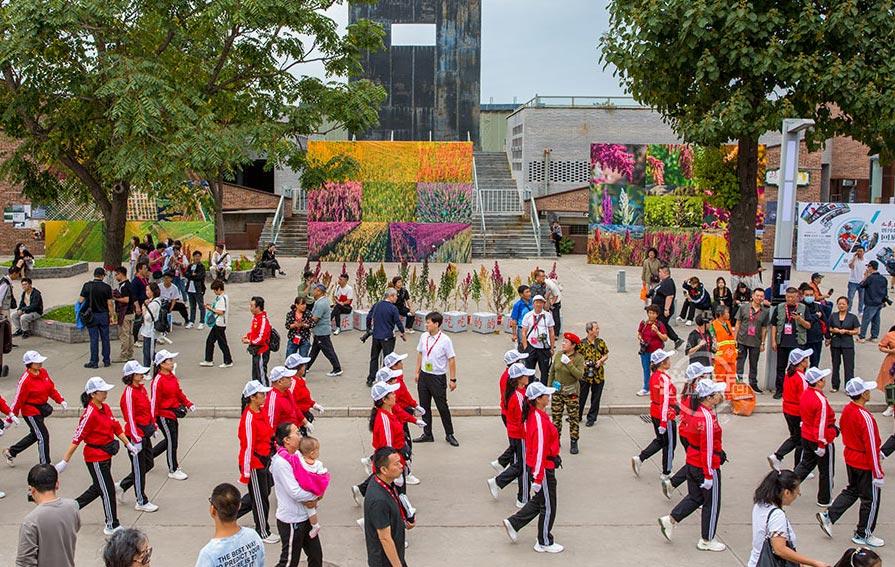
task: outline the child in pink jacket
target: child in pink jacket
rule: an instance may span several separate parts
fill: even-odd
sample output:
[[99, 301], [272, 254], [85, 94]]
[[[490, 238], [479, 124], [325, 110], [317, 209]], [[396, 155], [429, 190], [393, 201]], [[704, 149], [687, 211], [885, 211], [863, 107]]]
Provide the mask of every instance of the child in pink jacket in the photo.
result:
[[[319, 442], [315, 438], [307, 436], [301, 439], [298, 454], [290, 454], [282, 447], [277, 447], [278, 455], [291, 464], [296, 480], [301, 488], [319, 497], [323, 496], [330, 481], [330, 475], [319, 459]], [[309, 537], [313, 538], [317, 536], [321, 528], [319, 526], [316, 508], [309, 509], [309, 519], [311, 526]]]

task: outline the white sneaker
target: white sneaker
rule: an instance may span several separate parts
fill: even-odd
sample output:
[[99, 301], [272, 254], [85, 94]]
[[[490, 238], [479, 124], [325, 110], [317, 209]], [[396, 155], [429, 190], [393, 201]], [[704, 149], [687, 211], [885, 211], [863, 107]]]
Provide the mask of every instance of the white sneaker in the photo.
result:
[[649, 395], [649, 391], [645, 389], [640, 389], [636, 394], [636, 396], [643, 397], [643, 396], [647, 396]]
[[700, 539], [697, 543], [697, 549], [704, 551], [721, 552], [726, 550], [726, 545], [714, 539], [710, 540]]
[[8, 448], [4, 448], [2, 452], [4, 456], [9, 467], [14, 467], [15, 465], [14, 458], [11, 454], [9, 449]]
[[189, 322], [185, 325], [185, 329], [190, 329], [194, 327], [194, 323], [193, 322]]
[[333, 335], [339, 335], [341, 331], [339, 327], [336, 327], [333, 331]]
[[220, 368], [229, 368], [233, 367], [233, 363], [223, 363], [218, 366]]
[[361, 507], [363, 503], [364, 498], [358, 486], [354, 485], [351, 487], [352, 491], [352, 495], [356, 506]]
[[496, 478], [488, 478], [487, 482], [491, 495], [494, 500], [498, 500], [499, 494], [499, 487], [496, 482]]
[[501, 466], [497, 459], [495, 460], [490, 463], [493, 469], [499, 473], [503, 472], [505, 469], [505, 467]]
[[780, 471], [783, 467], [783, 465], [779, 458], [777, 458], [775, 454], [772, 454], [767, 457], [767, 460], [771, 468], [776, 471]]
[[411, 334], [411, 335], [415, 333], [414, 329], [410, 328], [407, 328], [406, 330], [406, 334]]
[[817, 512], [815, 516], [821, 528], [828, 537], [832, 538], [833, 536], [832, 529], [833, 525], [829, 517], [828, 512], [824, 511], [822, 512]]
[[312, 525], [311, 529], [309, 532], [309, 538], [316, 538], [319, 533], [322, 527], [318, 524], [314, 524], [316, 525]]
[[857, 536], [857, 535], [852, 537], [852, 542], [858, 545], [865, 545], [871, 547], [881, 547], [885, 545], [884, 540], [873, 535], [863, 538]]
[[411, 485], [416, 485], [420, 484], [420, 480], [411, 473], [406, 476], [405, 480], [406, 484]]
[[0, 491], [0, 499], [5, 498], [6, 495], [5, 492]]
[[364, 518], [360, 518], [356, 520], [356, 524], [362, 529], [366, 528], [365, 527], [365, 520]]
[[674, 527], [670, 516], [666, 515], [667, 516], [660, 517], [658, 520], [662, 534], [666, 539], [669, 543], [672, 539]]
[[677, 316], [675, 319], [676, 322], [679, 323], [684, 322], [684, 320], [681, 316]]
[[158, 342], [162, 343], [163, 344], [169, 344], [167, 345], [173, 344], [173, 341], [170, 339], [165, 335], [162, 335], [158, 337]]
[[204, 367], [213, 367], [214, 365], [212, 361], [203, 361], [199, 363], [199, 366]]
[[539, 544], [535, 544], [534, 549], [536, 552], [543, 553], [559, 553], [563, 551], [564, 547], [556, 542], [548, 546], [543, 546]]
[[693, 326], [694, 324], [695, 323], [691, 320], [687, 320], [685, 323], [686, 326]]
[[889, 405], [883, 413], [884, 416], [889, 417], [895, 415], [895, 407]]
[[662, 491], [666, 498], [670, 500], [672, 499], [672, 495], [674, 488], [669, 478], [661, 480]]
[[372, 472], [372, 466], [371, 459], [368, 457], [364, 457], [360, 459], [360, 461], [364, 470], [368, 475], [373, 473]]
[[343, 371], [341, 370], [337, 371], [331, 371], [326, 374], [327, 376], [331, 377], [335, 377], [339, 376], [343, 374]]
[[123, 504], [126, 503], [126, 494], [120, 485], [120, 482], [115, 482], [114, 486], [115, 488], [116, 496], [118, 501]]
[[204, 323], [200, 323], [197, 325], [197, 329], [199, 330], [203, 330], [205, 327]]
[[506, 532], [510, 540], [514, 543], [516, 543], [518, 538], [518, 534], [516, 530], [512, 526], [508, 519], [504, 519], [503, 522]]
[[135, 510], [138, 511], [150, 513], [157, 511], [159, 508], [158, 506], [150, 502], [146, 502], [145, 504], [135, 504]]
[[276, 544], [280, 542], [280, 538], [279, 535], [272, 533], [267, 537], [262, 539], [263, 542], [267, 544]]
[[515, 505], [517, 509], [520, 509], [524, 507], [525, 505], [525, 503], [517, 499], [515, 502]]
[[633, 456], [631, 460], [632, 469], [635, 475], [635, 476], [639, 476], [642, 462], [639, 456]]
[[115, 528], [104, 527], [103, 531], [104, 535], [109, 536], [111, 536], [116, 532], [124, 528], [121, 527], [123, 526], [119, 526]]
[[806, 477], [805, 480], [811, 480], [815, 478], [816, 478], [816, 474], [814, 472], [810, 472]]
[[188, 475], [178, 468], [176, 471], [168, 473], [168, 478], [176, 480], [186, 480], [188, 477]]

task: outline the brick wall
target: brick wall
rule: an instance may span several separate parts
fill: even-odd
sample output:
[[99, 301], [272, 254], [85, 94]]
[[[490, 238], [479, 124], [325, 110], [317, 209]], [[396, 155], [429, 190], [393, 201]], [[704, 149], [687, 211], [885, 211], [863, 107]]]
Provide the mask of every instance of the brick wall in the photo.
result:
[[[45, 243], [41, 240], [35, 240], [30, 230], [13, 228], [12, 223], [0, 222], [0, 256], [11, 256], [13, 252], [13, 247], [15, 243], [20, 241], [25, 242], [30, 251], [36, 255], [43, 255], [45, 251]], [[0, 182], [0, 209], [14, 205], [30, 205], [31, 201], [21, 195], [21, 187], [13, 186], [5, 182]], [[0, 154], [4, 154], [17, 146], [15, 141], [0, 135]]]
[[252, 209], [265, 209], [276, 210], [280, 199], [279, 195], [269, 193], [233, 184], [224, 183], [224, 192], [223, 207], [225, 211]]
[[[804, 142], [800, 144], [799, 161], [799, 170], [809, 172], [810, 184], [804, 187], [797, 187], [796, 202], [820, 201], [821, 179], [822, 151], [808, 152]], [[762, 261], [773, 261], [775, 226], [766, 226], [762, 238]], [[767, 170], [780, 168], [780, 148], [779, 144], [767, 147]], [[776, 202], [778, 198], [778, 188], [774, 186], [765, 186], [765, 203], [772, 201]], [[793, 260], [795, 259], [796, 247], [795, 243], [797, 236], [794, 236], [793, 245]]]
[[869, 148], [861, 143], [847, 137], [837, 137], [827, 142], [831, 145], [830, 179], [844, 179], [869, 180], [870, 161], [869, 154]]
[[581, 188], [536, 198], [535, 201], [538, 211], [565, 212], [582, 212], [587, 213], [589, 209], [589, 187]]

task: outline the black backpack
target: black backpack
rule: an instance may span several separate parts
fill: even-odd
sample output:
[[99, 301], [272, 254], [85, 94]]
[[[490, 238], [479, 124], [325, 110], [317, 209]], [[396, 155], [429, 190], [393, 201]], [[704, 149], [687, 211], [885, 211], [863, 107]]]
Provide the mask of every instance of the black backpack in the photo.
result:
[[[161, 333], [167, 333], [171, 330], [168, 317], [170, 309], [170, 302], [161, 300], [160, 305], [158, 318], [154, 320], [154, 330]], [[150, 313], [151, 315], [151, 311], [147, 310]]]
[[264, 269], [260, 267], [256, 267], [250, 272], [249, 281], [252, 283], [264, 282]]
[[273, 352], [278, 352], [280, 348], [281, 338], [279, 333], [271, 325], [271, 328], [268, 345], [269, 350]]

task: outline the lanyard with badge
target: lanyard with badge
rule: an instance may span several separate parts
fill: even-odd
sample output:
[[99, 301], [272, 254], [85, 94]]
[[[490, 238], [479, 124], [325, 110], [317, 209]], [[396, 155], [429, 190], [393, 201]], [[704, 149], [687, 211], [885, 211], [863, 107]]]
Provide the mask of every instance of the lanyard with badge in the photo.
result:
[[532, 329], [535, 333], [534, 337], [529, 337], [530, 342], [534, 345], [536, 345], [540, 342], [546, 345], [547, 341], [547, 334], [539, 332], [540, 322], [546, 317], [543, 313], [534, 317]]
[[789, 306], [787, 304], [785, 307], [785, 322], [783, 332], [784, 335], [793, 335], [793, 325], [792, 323], [793, 315], [790, 314]]
[[378, 484], [390, 495], [395, 502], [399, 510], [402, 520], [406, 521], [406, 517], [405, 512], [403, 507], [398, 500], [393, 489], [387, 485], [377, 476], [373, 474], [373, 477]]
[[[432, 351], [437, 344], [441, 336], [441, 332], [439, 332], [431, 346], [429, 346], [429, 338], [431, 337], [426, 337], [426, 359], [430, 358]], [[434, 367], [433, 363], [430, 361], [424, 362], [424, 370], [429, 373], [433, 372]]]
[[747, 336], [756, 336], [756, 326], [754, 322], [760, 312], [760, 307], [758, 311], [754, 311], [750, 305], [749, 310], [749, 325], [747, 329]]

